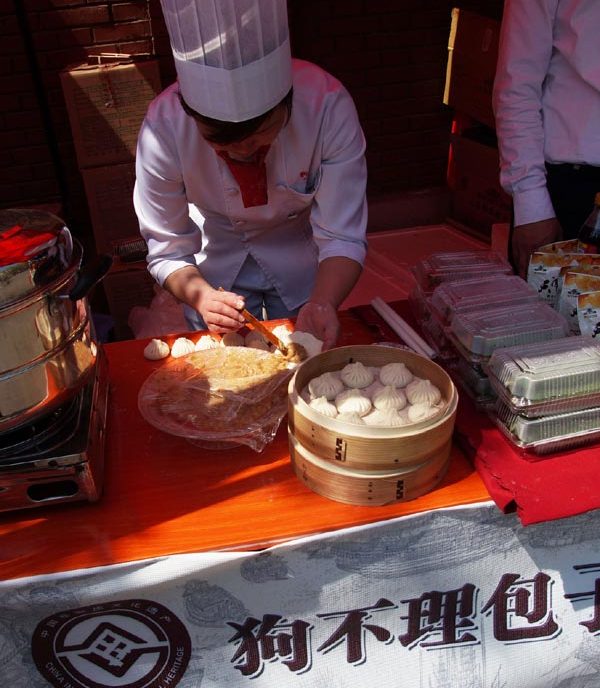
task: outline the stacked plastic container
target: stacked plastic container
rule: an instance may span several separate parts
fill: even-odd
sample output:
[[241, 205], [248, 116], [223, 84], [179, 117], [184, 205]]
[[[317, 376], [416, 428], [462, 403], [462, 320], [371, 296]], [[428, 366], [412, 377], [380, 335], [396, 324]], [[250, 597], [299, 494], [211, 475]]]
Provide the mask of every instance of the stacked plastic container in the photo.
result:
[[512, 274], [512, 267], [498, 254], [491, 251], [437, 252], [416, 265], [413, 271], [417, 283], [410, 296], [410, 302], [426, 338], [435, 349], [458, 385], [482, 408], [489, 410], [494, 404], [496, 395], [484, 367], [497, 348], [539, 342], [565, 337], [569, 332], [565, 318], [539, 299], [537, 292], [521, 278]]
[[525, 452], [542, 455], [557, 451], [570, 449], [600, 440], [600, 342], [588, 336], [579, 335], [545, 342], [498, 349], [484, 366], [497, 397], [493, 417], [499, 428], [510, 441]]
[[447, 309], [441, 305], [436, 312], [432, 303], [433, 293], [447, 283], [458, 281], [477, 280], [487, 277], [498, 277], [510, 275], [513, 269], [498, 253], [487, 250], [472, 250], [470, 251], [444, 252], [433, 253], [416, 264], [412, 269], [416, 282], [415, 286], [409, 295], [409, 301], [425, 337], [438, 353], [440, 360], [447, 360], [455, 358], [456, 354], [445, 333], [448, 317]]

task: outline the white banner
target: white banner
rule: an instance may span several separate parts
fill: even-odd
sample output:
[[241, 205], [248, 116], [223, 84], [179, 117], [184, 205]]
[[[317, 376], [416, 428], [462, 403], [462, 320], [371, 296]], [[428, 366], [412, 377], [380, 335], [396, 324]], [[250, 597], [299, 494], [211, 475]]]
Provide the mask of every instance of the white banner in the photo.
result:
[[48, 685], [64, 688], [308, 688], [599, 688], [600, 677], [600, 512], [524, 527], [516, 517], [501, 514], [491, 502], [469, 507], [439, 510], [296, 541], [257, 553], [214, 553], [175, 556], [127, 564], [0, 583], [0, 685], [9, 688], [35, 688]]

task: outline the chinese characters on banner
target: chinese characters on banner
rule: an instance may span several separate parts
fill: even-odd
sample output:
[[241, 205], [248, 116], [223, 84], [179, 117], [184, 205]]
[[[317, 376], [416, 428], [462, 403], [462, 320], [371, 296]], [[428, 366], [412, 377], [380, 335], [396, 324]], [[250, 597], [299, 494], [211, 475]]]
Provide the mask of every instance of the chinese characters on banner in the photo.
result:
[[309, 688], [361, 686], [384, 688], [597, 688], [600, 684], [600, 512], [523, 527], [515, 516], [501, 514], [492, 502], [474, 506], [434, 511], [287, 543], [262, 552], [193, 554], [11, 581], [0, 582], [0, 684], [16, 688], [137, 688]]

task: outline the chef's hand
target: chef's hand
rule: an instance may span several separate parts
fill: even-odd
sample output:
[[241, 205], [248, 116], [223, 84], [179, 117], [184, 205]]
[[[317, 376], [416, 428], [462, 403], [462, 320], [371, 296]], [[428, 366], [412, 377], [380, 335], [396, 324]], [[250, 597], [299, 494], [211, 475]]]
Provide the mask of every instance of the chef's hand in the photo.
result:
[[216, 290], [211, 287], [202, 291], [199, 295], [195, 304], [191, 304], [200, 314], [206, 323], [208, 330], [215, 332], [224, 333], [230, 331], [236, 331], [245, 324], [245, 319], [238, 311], [245, 307], [244, 299], [240, 296], [232, 292]]
[[515, 226], [513, 231], [511, 244], [513, 263], [515, 268], [520, 276], [526, 279], [530, 255], [541, 246], [561, 240], [562, 232], [559, 222], [555, 217], [541, 221]]
[[244, 308], [244, 298], [234, 293], [215, 289], [202, 277], [197, 267], [187, 266], [170, 274], [165, 281], [163, 286], [179, 300], [192, 307], [201, 315], [210, 331], [222, 333], [237, 330], [244, 325], [245, 321], [239, 310]]
[[308, 332], [323, 342], [323, 350], [327, 350], [335, 346], [339, 335], [340, 325], [335, 308], [331, 304], [309, 301], [300, 310], [296, 320], [295, 329], [301, 331]]

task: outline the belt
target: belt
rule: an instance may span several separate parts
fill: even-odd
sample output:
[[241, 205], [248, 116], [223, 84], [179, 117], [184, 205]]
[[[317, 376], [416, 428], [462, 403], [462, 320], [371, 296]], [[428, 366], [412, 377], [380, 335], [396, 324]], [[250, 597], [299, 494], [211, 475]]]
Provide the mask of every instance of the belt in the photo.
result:
[[569, 174], [588, 179], [600, 179], [600, 165], [596, 165], [573, 163], [546, 163], [547, 168], [559, 173]]

